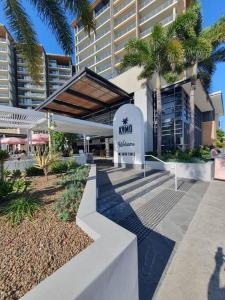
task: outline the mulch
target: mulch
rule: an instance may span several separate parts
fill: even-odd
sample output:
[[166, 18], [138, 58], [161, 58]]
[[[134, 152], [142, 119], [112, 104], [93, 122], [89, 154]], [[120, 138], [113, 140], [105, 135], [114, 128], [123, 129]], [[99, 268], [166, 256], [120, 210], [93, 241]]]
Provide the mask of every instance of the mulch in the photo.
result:
[[58, 221], [52, 208], [55, 201], [62, 191], [56, 184], [57, 179], [55, 175], [51, 175], [46, 183], [45, 177], [36, 177], [32, 179], [32, 186], [33, 196], [42, 200], [43, 204], [32, 221], [26, 220], [14, 228], [7, 222], [4, 216], [0, 216], [0, 300], [13, 300], [18, 299], [44, 279], [50, 275], [76, 255], [82, 251], [92, 243], [91, 238], [86, 234], [73, 222], [64, 222]]

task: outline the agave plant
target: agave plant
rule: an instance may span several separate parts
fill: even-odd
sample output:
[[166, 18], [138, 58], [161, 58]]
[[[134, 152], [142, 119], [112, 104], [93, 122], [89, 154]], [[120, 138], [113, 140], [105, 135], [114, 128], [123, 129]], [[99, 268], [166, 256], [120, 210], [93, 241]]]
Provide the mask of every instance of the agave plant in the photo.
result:
[[0, 150], [0, 179], [3, 180], [4, 178], [4, 161], [8, 159], [9, 158], [9, 154], [8, 152], [4, 150]]
[[40, 150], [38, 151], [37, 151], [34, 158], [35, 160], [35, 164], [34, 166], [39, 169], [43, 170], [44, 174], [48, 180], [48, 175], [51, 167], [53, 163], [59, 159], [59, 157], [58, 153], [56, 153], [49, 151], [45, 151], [43, 154]]

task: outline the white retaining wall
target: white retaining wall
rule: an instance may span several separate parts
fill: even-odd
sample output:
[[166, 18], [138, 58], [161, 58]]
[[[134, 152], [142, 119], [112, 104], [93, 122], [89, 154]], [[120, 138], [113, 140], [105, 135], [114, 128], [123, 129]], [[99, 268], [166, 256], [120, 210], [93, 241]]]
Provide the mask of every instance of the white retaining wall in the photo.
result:
[[[4, 166], [6, 168], [10, 170], [11, 171], [18, 169], [21, 171], [23, 171], [27, 168], [33, 165], [34, 163], [33, 159], [23, 159], [19, 160], [11, 160], [5, 161]], [[84, 154], [80, 154], [82, 155], [76, 155], [69, 157], [63, 157], [60, 159], [65, 160], [74, 160], [76, 161], [78, 165], [82, 165], [86, 163], [86, 155]]]
[[138, 300], [138, 270], [137, 247], [137, 241], [136, 236], [111, 221], [100, 214], [96, 210], [96, 166], [92, 165], [87, 183], [84, 192], [76, 221], [78, 225], [94, 239], [93, 244], [79, 254], [25, 295], [21, 300], [118, 300]]
[[[193, 179], [202, 181], [209, 182], [213, 179], [214, 175], [214, 162], [200, 163], [181, 163], [177, 162], [177, 176], [181, 178]], [[174, 173], [174, 164], [175, 163], [171, 162], [164, 164], [160, 162], [154, 161], [146, 161], [146, 170], [153, 169], [165, 170], [170, 171], [173, 175]]]

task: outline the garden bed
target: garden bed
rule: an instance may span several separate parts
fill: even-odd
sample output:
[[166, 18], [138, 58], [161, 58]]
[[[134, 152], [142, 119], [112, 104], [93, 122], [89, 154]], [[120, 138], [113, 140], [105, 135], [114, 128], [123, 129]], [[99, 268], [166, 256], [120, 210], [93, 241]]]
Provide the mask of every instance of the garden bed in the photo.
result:
[[31, 219], [26, 218], [18, 224], [13, 226], [8, 220], [7, 215], [0, 215], [0, 296], [0, 300], [18, 299], [48, 276], [50, 275], [76, 255], [92, 243], [92, 241], [75, 223], [75, 219], [72, 221], [62, 221], [58, 219], [55, 209], [54, 211], [55, 203], [63, 194], [65, 189], [64, 185], [57, 185], [59, 178], [55, 175], [50, 175], [47, 182], [45, 176], [32, 177], [32, 182], [29, 193], [31, 197], [38, 200], [42, 203]]

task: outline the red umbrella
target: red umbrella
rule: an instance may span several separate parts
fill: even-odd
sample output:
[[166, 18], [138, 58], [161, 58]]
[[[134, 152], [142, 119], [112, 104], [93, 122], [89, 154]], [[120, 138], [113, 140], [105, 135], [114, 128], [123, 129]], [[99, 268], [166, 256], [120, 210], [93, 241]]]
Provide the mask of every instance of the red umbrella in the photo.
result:
[[10, 137], [8, 138], [4, 138], [0, 139], [0, 144], [16, 145], [21, 144], [26, 144], [26, 140], [21, 138], [14, 137]]
[[40, 133], [42, 134], [32, 134], [32, 142], [43, 142], [47, 143], [49, 141], [49, 137], [48, 134], [44, 134]]

